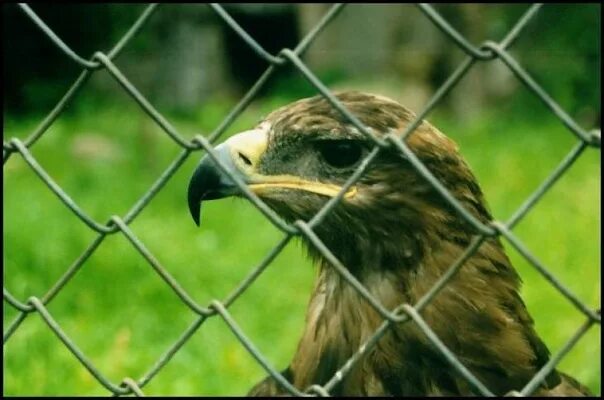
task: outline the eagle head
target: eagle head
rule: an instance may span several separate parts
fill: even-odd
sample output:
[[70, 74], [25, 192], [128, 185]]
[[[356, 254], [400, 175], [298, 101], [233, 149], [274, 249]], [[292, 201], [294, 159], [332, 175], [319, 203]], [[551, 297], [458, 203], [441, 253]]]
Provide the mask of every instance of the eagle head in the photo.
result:
[[[321, 95], [294, 102], [271, 113], [253, 129], [233, 136], [215, 148], [217, 156], [230, 173], [238, 177], [257, 195], [287, 221], [310, 220], [330, 198], [338, 195], [346, 181], [374, 148], [374, 142], [361, 132]], [[415, 264], [421, 259], [428, 243], [438, 243], [440, 237], [468, 244], [472, 230], [465, 222], [417, 171], [397, 148], [380, 148], [379, 152], [356, 183], [346, 191], [342, 199], [314, 230], [332, 252], [354, 273], [369, 268], [392, 268], [394, 263]], [[490, 216], [484, 205], [481, 192], [466, 164], [460, 156], [454, 143], [424, 120], [409, 138], [408, 145], [417, 156], [479, 220], [488, 221]], [[403, 132], [415, 117], [413, 113], [393, 100], [380, 96], [357, 92], [343, 92], [335, 96], [370, 132], [379, 137]], [[188, 194], [189, 206], [194, 219], [199, 223], [201, 201], [240, 194], [231, 177], [220, 170], [213, 159], [205, 155], [190, 182]], [[310, 255], [318, 257], [313, 247], [309, 246]]]

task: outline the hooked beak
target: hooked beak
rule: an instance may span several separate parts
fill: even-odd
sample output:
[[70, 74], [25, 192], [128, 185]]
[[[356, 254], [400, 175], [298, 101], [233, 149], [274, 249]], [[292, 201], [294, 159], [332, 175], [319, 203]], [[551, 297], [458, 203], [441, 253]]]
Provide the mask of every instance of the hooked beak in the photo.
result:
[[[241, 194], [240, 190], [231, 176], [239, 178], [250, 190], [259, 195], [269, 192], [275, 188], [301, 190], [315, 193], [330, 197], [336, 196], [342, 188], [336, 185], [314, 181], [310, 181], [297, 176], [289, 175], [266, 175], [258, 173], [257, 167], [268, 145], [268, 128], [262, 125], [258, 128], [235, 135], [214, 149], [216, 158], [223, 166], [226, 172], [207, 154], [202, 158], [189, 183], [188, 190], [188, 206], [193, 219], [198, 226], [200, 222], [201, 202], [207, 200], [212, 200]], [[344, 197], [349, 198], [356, 194], [356, 187], [352, 186]]]
[[[188, 187], [188, 202], [189, 210], [197, 227], [200, 223], [201, 201], [208, 200], [218, 199], [234, 195], [238, 192], [238, 188], [230, 176], [222, 171], [211, 157], [207, 155], [202, 158], [200, 163], [194, 172]], [[229, 148], [223, 143], [214, 149], [217, 157], [223, 164], [227, 166], [227, 170], [232, 174], [238, 174], [230, 156]]]

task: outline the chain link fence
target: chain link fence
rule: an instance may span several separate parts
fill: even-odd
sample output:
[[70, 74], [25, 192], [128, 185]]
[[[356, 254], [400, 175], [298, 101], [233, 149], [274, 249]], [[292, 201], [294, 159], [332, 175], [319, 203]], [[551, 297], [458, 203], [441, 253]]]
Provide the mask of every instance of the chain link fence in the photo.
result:
[[[4, 301], [20, 313], [4, 332], [5, 345], [29, 314], [37, 312], [51, 330], [102, 386], [115, 395], [144, 395], [142, 390], [210, 317], [221, 317], [240, 342], [265, 370], [291, 394], [299, 396], [312, 395], [327, 396], [355, 365], [378, 341], [393, 324], [413, 323], [417, 325], [433, 345], [437, 347], [453, 368], [463, 375], [477, 393], [489, 396], [495, 395], [469, 371], [437, 336], [420, 315], [422, 311], [488, 237], [503, 236], [559, 293], [567, 298], [585, 317], [585, 321], [562, 347], [520, 391], [508, 395], [531, 395], [544, 379], [592, 326], [601, 322], [600, 310], [591, 309], [552, 274], [512, 231], [542, 197], [588, 147], [600, 148], [600, 130], [588, 131], [579, 126], [533, 79], [508, 50], [526, 26], [539, 12], [541, 4], [531, 5], [500, 42], [487, 41], [476, 47], [457, 31], [430, 5], [418, 4], [419, 9], [436, 27], [467, 55], [404, 132], [379, 138], [366, 129], [354, 115], [350, 113], [304, 63], [300, 57], [317, 36], [345, 8], [344, 4], [333, 5], [294, 49], [283, 49], [277, 54], [270, 54], [252, 37], [219, 4], [210, 4], [211, 9], [253, 49], [269, 66], [252, 87], [208, 137], [197, 135], [189, 142], [149, 102], [112, 62], [158, 9], [158, 4], [149, 5], [127, 32], [108, 53], [97, 52], [89, 59], [82, 58], [68, 46], [25, 3], [18, 6], [31, 20], [63, 53], [82, 68], [81, 74], [54, 108], [25, 140], [13, 138], [3, 142], [3, 163], [17, 153], [59, 199], [86, 225], [98, 235], [48, 292], [39, 297], [31, 296], [25, 301], [19, 300], [4, 287]], [[330, 199], [311, 220], [287, 224], [235, 177], [233, 179], [247, 198], [283, 233], [283, 237], [259, 265], [224, 300], [213, 300], [206, 307], [196, 303], [128, 227], [190, 156], [204, 150], [228, 173], [212, 151], [213, 144], [243, 111], [277, 69], [288, 64], [294, 66], [332, 105], [375, 144], [372, 150], [342, 188], [338, 196]], [[507, 222], [493, 221], [485, 225], [472, 216], [431, 173], [407, 146], [405, 140], [442, 99], [477, 62], [487, 62], [500, 59], [524, 86], [546, 105], [578, 141], [563, 160], [515, 212]], [[398, 149], [425, 178], [476, 231], [470, 244], [433, 287], [415, 304], [402, 304], [391, 311], [373, 297], [320, 240], [313, 230], [342, 198], [345, 192], [361, 177], [380, 149], [387, 147]], [[333, 267], [383, 318], [383, 323], [364, 345], [323, 385], [314, 385], [300, 390], [289, 383], [267, 360], [240, 328], [227, 310], [267, 267], [294, 236], [304, 237], [330, 262]], [[113, 216], [105, 223], [96, 222], [60, 187], [31, 154], [30, 149], [47, 131], [94, 72], [105, 68], [125, 91], [145, 112], [182, 150], [173, 162], [124, 216]], [[171, 347], [138, 380], [127, 376], [120, 382], [111, 382], [78, 347], [48, 311], [47, 306], [83, 266], [107, 236], [122, 234], [161, 278], [198, 317]]]

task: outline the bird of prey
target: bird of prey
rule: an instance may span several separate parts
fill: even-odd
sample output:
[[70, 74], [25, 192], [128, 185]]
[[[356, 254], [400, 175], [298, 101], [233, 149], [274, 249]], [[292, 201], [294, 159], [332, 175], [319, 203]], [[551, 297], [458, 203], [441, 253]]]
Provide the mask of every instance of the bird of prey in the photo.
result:
[[[316, 234], [351, 273], [386, 307], [391, 310], [403, 303], [415, 304], [437, 281], [469, 244], [474, 232], [468, 222], [416, 171], [407, 158], [395, 149], [381, 148], [375, 159], [337, 205], [314, 229]], [[230, 175], [234, 175], [286, 221], [309, 220], [342, 186], [372, 148], [373, 143], [322, 96], [297, 101], [275, 110], [253, 129], [233, 136], [215, 148], [216, 156], [230, 173], [224, 173], [208, 155], [204, 156], [192, 177], [188, 189], [189, 209], [198, 225], [201, 202], [241, 194]], [[549, 351], [534, 329], [533, 321], [519, 295], [520, 279], [496, 236], [486, 239], [441, 291], [421, 312], [421, 316], [442, 341], [485, 386], [498, 395], [522, 389], [549, 359]], [[314, 384], [325, 384], [380, 326], [384, 319], [330, 264], [312, 244], [306, 248], [318, 267], [318, 275], [307, 310], [305, 328], [292, 361], [282, 374], [296, 388], [303, 390]], [[333, 389], [331, 395], [476, 395], [475, 389], [453, 368], [413, 322], [394, 324]], [[492, 220], [479, 185], [454, 142], [425, 120], [405, 141], [417, 157], [475, 218], [485, 224]], [[335, 96], [370, 131], [378, 137], [403, 131], [416, 117], [413, 113], [398, 103], [385, 97], [358, 92], [341, 92]], [[569, 375], [553, 370], [542, 383], [534, 395], [589, 395], [588, 390]], [[263, 396], [289, 393], [270, 375], [252, 388], [249, 394]]]

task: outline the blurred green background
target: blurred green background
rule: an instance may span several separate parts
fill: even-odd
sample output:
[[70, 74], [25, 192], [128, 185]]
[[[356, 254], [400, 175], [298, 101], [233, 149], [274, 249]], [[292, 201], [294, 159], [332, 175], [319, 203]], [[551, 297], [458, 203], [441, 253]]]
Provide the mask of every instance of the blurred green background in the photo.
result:
[[[179, 154], [181, 149], [136, 105], [105, 71], [98, 71], [31, 151], [37, 161], [89, 216], [103, 224], [113, 215], [123, 216]], [[89, 359], [115, 384], [125, 377], [140, 378], [196, 318], [121, 234], [109, 236], [48, 307], [50, 313]], [[477, 176], [496, 219], [506, 221], [574, 146], [578, 140], [530, 93], [497, 62], [477, 65], [427, 119], [455, 140]], [[161, 7], [115, 63], [185, 137], [213, 132], [265, 66], [236, 42], [205, 6], [173, 5]], [[418, 111], [465, 56], [412, 6], [349, 5], [324, 32], [307, 56], [309, 64], [331, 89], [367, 90], [390, 96]], [[283, 235], [248, 202], [232, 199], [204, 204], [201, 229], [194, 226], [186, 206], [186, 185], [200, 155], [193, 154], [129, 227], [199, 305], [223, 298], [268, 254]], [[4, 286], [20, 300], [43, 295], [97, 236], [56, 198], [18, 155], [13, 154], [3, 167]], [[592, 308], [600, 307], [600, 150], [588, 149], [513, 231], [552, 273]], [[545, 5], [511, 50], [541, 85], [586, 129], [600, 128], [600, 5]], [[77, 77], [79, 70], [12, 5], [3, 5], [4, 140], [27, 137]], [[285, 368], [293, 354], [304, 323], [304, 314], [316, 270], [306, 258], [299, 242], [293, 240], [251, 287], [229, 309], [238, 324], [276, 368]], [[210, 318], [144, 389], [148, 395], [241, 395], [266, 374], [219, 318]], [[4, 395], [104, 395], [108, 393], [59, 341], [37, 314], [29, 316], [4, 346]], [[79, 55], [110, 47], [145, 7], [141, 5], [39, 5], [31, 6]], [[581, 325], [585, 318], [504, 240], [504, 244], [524, 283], [522, 294], [540, 335], [554, 354]], [[322, 5], [294, 5], [274, 8], [235, 7], [228, 10], [270, 50], [294, 45], [325, 9]], [[474, 43], [501, 38], [528, 6], [524, 5], [441, 5], [436, 8]], [[317, 92], [296, 71], [286, 68], [275, 77], [219, 140], [250, 127], [274, 108]], [[601, 347], [599, 325], [592, 328], [558, 366], [600, 394]], [[4, 329], [18, 314], [5, 301], [3, 311]], [[368, 21], [384, 17], [384, 24], [357, 29], [358, 21]], [[371, 49], [358, 42], [382, 29]], [[195, 53], [189, 45], [214, 42]], [[283, 35], [270, 34], [270, 29], [283, 29]]]

